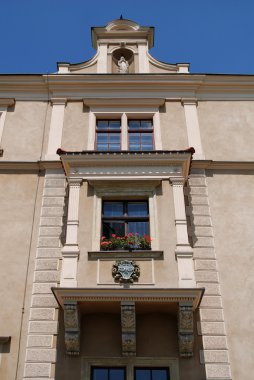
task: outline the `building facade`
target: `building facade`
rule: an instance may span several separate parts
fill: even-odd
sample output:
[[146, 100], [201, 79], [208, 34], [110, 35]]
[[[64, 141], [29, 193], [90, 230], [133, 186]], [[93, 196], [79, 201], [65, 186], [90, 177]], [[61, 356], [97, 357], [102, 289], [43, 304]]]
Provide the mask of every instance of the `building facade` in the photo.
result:
[[249, 380], [253, 371], [253, 347], [254, 341], [252, 292], [254, 288], [253, 272], [254, 164], [253, 155], [254, 127], [254, 77], [245, 75], [190, 74], [188, 63], [168, 64], [157, 61], [148, 53], [153, 44], [154, 30], [129, 20], [117, 19], [102, 27], [92, 28], [92, 43], [97, 53], [91, 60], [77, 64], [59, 63], [57, 73], [45, 75], [0, 75], [0, 131], [1, 231], [0, 270], [2, 306], [0, 312], [0, 379], [5, 380], [68, 380], [230, 380]]

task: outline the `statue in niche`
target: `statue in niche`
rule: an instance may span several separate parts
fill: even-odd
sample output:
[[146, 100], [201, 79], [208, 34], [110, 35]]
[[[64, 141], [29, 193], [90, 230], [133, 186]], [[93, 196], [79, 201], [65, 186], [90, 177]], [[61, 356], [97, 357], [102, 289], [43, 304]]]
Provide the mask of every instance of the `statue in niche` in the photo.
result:
[[121, 56], [118, 62], [118, 69], [119, 73], [123, 73], [124, 74], [129, 72], [129, 65], [127, 60], [122, 56]]

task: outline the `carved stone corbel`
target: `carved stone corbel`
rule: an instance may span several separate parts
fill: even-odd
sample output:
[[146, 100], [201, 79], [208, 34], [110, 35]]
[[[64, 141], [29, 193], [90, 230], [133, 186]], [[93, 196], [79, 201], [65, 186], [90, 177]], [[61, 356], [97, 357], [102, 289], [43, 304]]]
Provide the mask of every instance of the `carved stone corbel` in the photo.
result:
[[122, 301], [121, 304], [121, 318], [122, 340], [122, 355], [125, 356], [135, 356], [136, 354], [136, 329], [135, 306], [135, 302], [128, 302]]
[[79, 355], [80, 353], [80, 329], [79, 318], [78, 303], [75, 301], [64, 302], [64, 315], [65, 335], [65, 339], [66, 353], [69, 355]]
[[194, 338], [193, 329], [193, 311], [192, 304], [190, 303], [179, 303], [178, 318], [178, 331], [179, 347], [179, 351], [180, 357], [192, 357], [193, 355]]

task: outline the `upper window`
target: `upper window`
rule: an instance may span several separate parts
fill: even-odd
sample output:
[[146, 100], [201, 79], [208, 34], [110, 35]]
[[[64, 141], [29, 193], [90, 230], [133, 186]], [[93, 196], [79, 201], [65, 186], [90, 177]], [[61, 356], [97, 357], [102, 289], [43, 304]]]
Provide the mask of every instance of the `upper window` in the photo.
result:
[[119, 151], [121, 148], [121, 121], [119, 120], [97, 120], [96, 127], [96, 149], [100, 151]]
[[129, 150], [134, 151], [149, 151], [154, 149], [154, 148], [153, 125], [152, 120], [129, 120], [128, 123], [128, 130], [129, 146]]
[[91, 372], [91, 380], [125, 380], [126, 378], [126, 372], [125, 368], [119, 367], [111, 367], [113, 368], [107, 367], [92, 367]]
[[134, 368], [134, 380], [170, 380], [169, 368], [147, 368], [142, 367], [138, 368]]
[[149, 233], [149, 216], [148, 205], [147, 201], [103, 201], [102, 220], [102, 235], [109, 239], [112, 235], [112, 234], [121, 237], [125, 236], [129, 234], [137, 234], [141, 236], [148, 235]]

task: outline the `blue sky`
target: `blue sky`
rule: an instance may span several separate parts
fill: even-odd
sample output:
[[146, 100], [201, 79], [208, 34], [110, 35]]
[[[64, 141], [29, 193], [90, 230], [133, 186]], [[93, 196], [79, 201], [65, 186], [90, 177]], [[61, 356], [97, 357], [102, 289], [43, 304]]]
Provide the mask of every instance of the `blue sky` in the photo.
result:
[[170, 63], [187, 62], [191, 64], [190, 70], [194, 73], [223, 73], [254, 74], [254, 0], [121, 0], [1, 0], [1, 14], [0, 31], [1, 35], [0, 54], [0, 73], [50, 73], [56, 71], [56, 61], [64, 61], [75, 63], [90, 59], [95, 53], [91, 46], [91, 26], [104, 26], [110, 21], [117, 18], [122, 14], [124, 18], [130, 19], [143, 25], [155, 27], [155, 46], [150, 52], [155, 58]]

